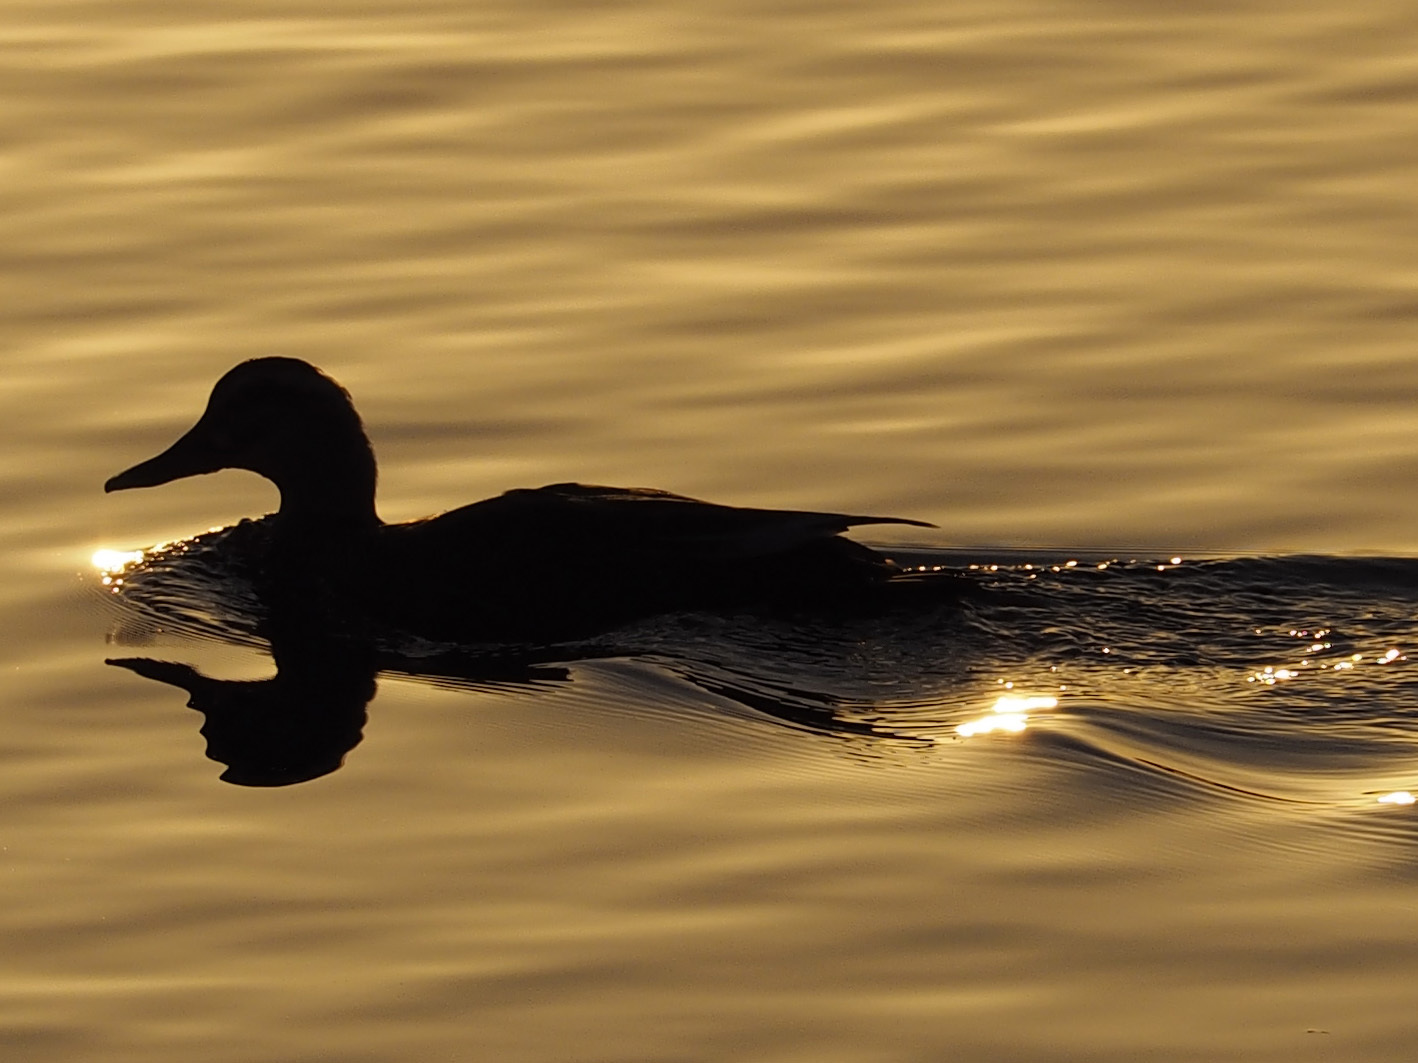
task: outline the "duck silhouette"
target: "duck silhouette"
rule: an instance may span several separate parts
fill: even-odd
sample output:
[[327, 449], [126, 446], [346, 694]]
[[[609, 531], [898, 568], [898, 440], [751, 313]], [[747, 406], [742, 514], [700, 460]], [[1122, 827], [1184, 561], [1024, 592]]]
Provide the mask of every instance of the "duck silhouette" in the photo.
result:
[[166, 450], [105, 482], [105, 492], [155, 486], [224, 469], [246, 469], [273, 481], [280, 493], [279, 510], [266, 519], [262, 556], [255, 561], [262, 595], [278, 605], [435, 639], [517, 641], [552, 641], [584, 637], [658, 614], [703, 612], [776, 612], [879, 609], [903, 602], [954, 598], [959, 579], [905, 572], [890, 559], [840, 534], [855, 526], [889, 524], [935, 527], [926, 522], [901, 518], [737, 507], [715, 504], [659, 490], [562, 483], [516, 490], [423, 519], [391, 525], [380, 520], [375, 507], [376, 460], [350, 396], [337, 382], [304, 360], [267, 356], [237, 364], [218, 381], [198, 422]]

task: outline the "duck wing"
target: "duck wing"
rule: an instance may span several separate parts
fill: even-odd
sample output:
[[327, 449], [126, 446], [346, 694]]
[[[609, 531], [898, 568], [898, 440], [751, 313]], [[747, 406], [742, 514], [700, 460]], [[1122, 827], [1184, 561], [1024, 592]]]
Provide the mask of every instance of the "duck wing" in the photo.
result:
[[427, 530], [475, 541], [522, 544], [522, 548], [563, 548], [579, 553], [627, 552], [644, 555], [673, 556], [682, 562], [762, 559], [790, 553], [862, 525], [896, 524], [930, 528], [932, 524], [912, 519], [804, 511], [759, 509], [715, 504], [661, 490], [562, 483], [531, 489], [520, 489], [431, 518]]
[[556, 483], [542, 488], [516, 490], [424, 520], [382, 527], [365, 590], [369, 611], [394, 619], [409, 630], [463, 637], [557, 639], [603, 630], [637, 618], [669, 612], [835, 606], [870, 597], [901, 573], [886, 557], [838, 534], [857, 525], [895, 523], [931, 527], [923, 522], [871, 516], [742, 508], [713, 504], [663, 491]]

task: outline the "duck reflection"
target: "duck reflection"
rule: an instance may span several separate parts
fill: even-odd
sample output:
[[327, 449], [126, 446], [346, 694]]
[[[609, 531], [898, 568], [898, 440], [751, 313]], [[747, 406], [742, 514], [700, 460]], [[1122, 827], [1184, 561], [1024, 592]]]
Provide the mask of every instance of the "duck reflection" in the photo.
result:
[[[876, 719], [878, 706], [873, 700], [824, 694], [787, 681], [785, 672], [773, 680], [721, 661], [696, 660], [679, 653], [669, 656], [601, 643], [480, 650], [468, 647], [414, 659], [365, 640], [330, 631], [304, 617], [259, 624], [275, 666], [275, 675], [259, 680], [217, 680], [189, 664], [146, 657], [108, 658], [105, 663], [187, 692], [189, 706], [202, 714], [207, 757], [226, 766], [220, 780], [241, 786], [276, 787], [308, 782], [336, 771], [360, 741], [381, 672], [469, 690], [535, 693], [573, 680], [576, 663], [615, 658], [653, 667], [749, 716], [772, 719], [797, 729], [840, 738], [928, 746], [930, 739], [897, 733]], [[818, 663], [803, 658], [803, 644], [819, 641], [811, 632], [785, 627], [800, 637], [767, 638], [751, 648], [751, 656], [774, 653], [778, 662], [797, 660], [808, 668]]]
[[232, 681], [209, 678], [187, 664], [143, 658], [107, 659], [108, 664], [129, 669], [139, 675], [183, 689], [189, 694], [188, 706], [204, 714], [202, 730], [208, 758], [226, 765], [221, 781], [252, 787], [274, 787], [309, 781], [331, 773], [341, 766], [347, 753], [361, 741], [367, 706], [376, 689], [373, 670], [348, 661], [343, 665], [327, 660], [317, 667], [279, 667], [274, 678], [252, 681]]
[[[142, 657], [110, 658], [105, 663], [187, 691], [188, 706], [203, 714], [207, 757], [227, 766], [220, 779], [242, 786], [273, 787], [305, 782], [327, 775], [341, 767], [347, 754], [361, 741], [369, 704], [376, 694], [381, 661], [371, 642], [336, 636], [305, 620], [266, 626], [276, 675], [262, 680], [227, 680], [211, 678], [188, 664]], [[426, 666], [426, 677], [481, 687], [527, 686], [568, 680], [568, 670], [509, 657], [480, 659], [476, 667], [452, 668], [432, 662]], [[400, 671], [419, 675], [409, 663]]]

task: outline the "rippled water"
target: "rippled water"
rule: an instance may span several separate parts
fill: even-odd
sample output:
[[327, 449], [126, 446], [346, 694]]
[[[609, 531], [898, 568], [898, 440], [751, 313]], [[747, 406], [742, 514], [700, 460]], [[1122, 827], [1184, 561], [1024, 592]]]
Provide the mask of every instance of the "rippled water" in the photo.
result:
[[[1412, 1004], [1415, 735], [1413, 660], [1418, 578], [1414, 231], [1418, 25], [1403, 5], [1196, 8], [1102, 4], [440, 5], [10, 5], [5, 22], [0, 418], [6, 689], [0, 700], [0, 1044], [24, 1060], [1189, 1060], [1411, 1060], [1418, 1035]], [[167, 550], [105, 586], [89, 555], [188, 538], [272, 506], [270, 487], [236, 472], [105, 498], [103, 479], [166, 445], [195, 418], [215, 377], [240, 359], [277, 352], [313, 360], [352, 389], [382, 460], [381, 512], [401, 520], [515, 487], [562, 480], [652, 485], [727, 502], [901, 514], [941, 525], [888, 544], [900, 558], [955, 570], [974, 587], [957, 609], [844, 623], [680, 616], [557, 647], [379, 646], [374, 660], [273, 661], [219, 552]], [[271, 736], [308, 755], [272, 774]], [[312, 690], [342, 707], [331, 717], [302, 711]]]

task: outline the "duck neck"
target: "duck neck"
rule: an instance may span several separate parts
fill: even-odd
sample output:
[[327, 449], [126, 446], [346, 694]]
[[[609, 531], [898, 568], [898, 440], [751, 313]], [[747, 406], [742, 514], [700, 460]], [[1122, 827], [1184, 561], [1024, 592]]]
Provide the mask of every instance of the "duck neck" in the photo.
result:
[[359, 447], [330, 448], [292, 466], [273, 479], [280, 492], [280, 507], [276, 518], [284, 533], [325, 539], [366, 534], [383, 524], [374, 508], [377, 473], [374, 457], [367, 440], [361, 439]]

